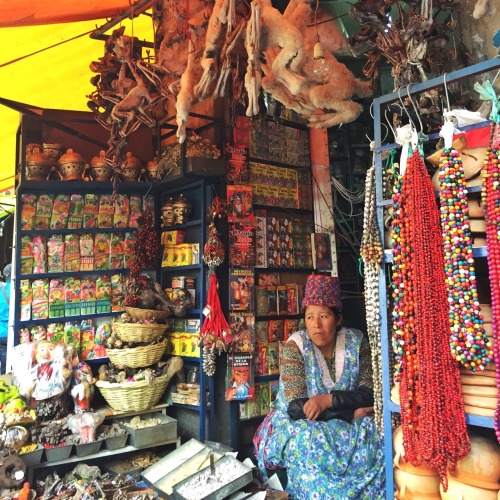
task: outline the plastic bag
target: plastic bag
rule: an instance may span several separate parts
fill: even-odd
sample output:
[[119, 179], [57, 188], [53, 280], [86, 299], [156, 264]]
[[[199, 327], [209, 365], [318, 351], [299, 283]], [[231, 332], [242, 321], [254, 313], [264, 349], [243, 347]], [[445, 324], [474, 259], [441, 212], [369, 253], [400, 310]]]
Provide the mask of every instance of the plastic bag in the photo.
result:
[[72, 415], [68, 418], [68, 427], [72, 433], [80, 439], [80, 443], [88, 443], [96, 441], [96, 429], [101, 425], [106, 415], [102, 412], [86, 412]]

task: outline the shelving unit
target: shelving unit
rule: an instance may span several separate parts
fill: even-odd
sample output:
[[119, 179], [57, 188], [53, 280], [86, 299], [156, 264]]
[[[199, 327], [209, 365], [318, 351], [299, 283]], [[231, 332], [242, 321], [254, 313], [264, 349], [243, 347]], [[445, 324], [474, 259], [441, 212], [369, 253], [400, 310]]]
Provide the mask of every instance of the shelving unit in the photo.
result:
[[[185, 231], [185, 243], [198, 243], [200, 250], [200, 263], [191, 265], [161, 268], [159, 281], [163, 288], [170, 288], [172, 284], [172, 277], [188, 275], [195, 279], [195, 300], [194, 307], [187, 312], [186, 318], [198, 319], [201, 327], [204, 317], [202, 313], [206, 296], [207, 283], [205, 266], [201, 256], [207, 236], [207, 210], [214, 193], [214, 185], [201, 180], [199, 181], [186, 183], [173, 188], [166, 183], [160, 183], [157, 187], [157, 195], [159, 199], [159, 207], [163, 205], [168, 198], [176, 198], [182, 193], [189, 202], [193, 204], [189, 220], [181, 224], [175, 224], [171, 226], [162, 227], [162, 231], [171, 231], [180, 230]], [[202, 441], [213, 436], [215, 423], [214, 413], [215, 389], [214, 377], [207, 377], [204, 373], [202, 367], [202, 354], [198, 357], [181, 356], [186, 366], [198, 366], [200, 377], [200, 406], [173, 403], [173, 408], [192, 411], [199, 413], [199, 439]], [[210, 405], [206, 404], [205, 392], [209, 393]], [[206, 420], [208, 416], [208, 432], [207, 434]]]
[[[241, 182], [252, 185], [253, 195], [253, 205], [256, 221], [257, 258], [255, 266], [242, 266], [246, 271], [250, 268], [254, 281], [254, 308], [247, 310], [253, 317], [257, 331], [257, 323], [284, 320], [299, 320], [302, 316], [297, 305], [297, 314], [264, 314], [258, 304], [255, 289], [262, 275], [278, 275], [279, 285], [294, 284], [304, 285], [308, 274], [312, 273], [312, 259], [308, 265], [303, 263], [309, 247], [310, 253], [310, 233], [314, 232], [314, 214], [312, 198], [312, 191], [307, 193], [307, 181], [300, 176], [308, 173], [311, 162], [309, 147], [309, 138], [307, 126], [288, 120], [275, 120], [269, 116], [260, 125], [260, 129], [252, 128], [249, 133], [249, 182]], [[266, 417], [262, 414], [241, 419], [240, 404], [246, 404], [257, 412], [256, 405], [262, 409], [260, 400], [256, 403], [244, 401], [230, 401], [231, 446], [244, 452], [258, 424]], [[264, 386], [270, 382], [279, 380], [279, 373], [267, 374], [259, 374], [255, 371], [255, 384]], [[293, 188], [300, 193], [294, 192], [294, 200], [289, 199], [291, 186], [290, 179], [296, 179]], [[294, 242], [289, 249], [284, 247], [285, 236]], [[257, 352], [259, 342], [264, 343], [256, 333], [255, 338], [255, 349]], [[257, 367], [259, 355], [254, 351], [254, 366]], [[271, 262], [271, 254], [277, 255], [275, 262]], [[255, 390], [255, 398], [259, 397], [259, 391]], [[261, 286], [274, 286], [269, 282]], [[266, 342], [271, 343], [268, 332]], [[310, 224], [309, 230], [305, 226], [306, 222]], [[303, 237], [299, 245], [299, 237]]]
[[[399, 406], [392, 402], [390, 392], [392, 384], [392, 375], [390, 361], [392, 354], [388, 313], [387, 266], [392, 260], [391, 250], [384, 250], [384, 258], [379, 276], [380, 313], [383, 397], [384, 450], [385, 456], [386, 480], [386, 496], [388, 500], [394, 498], [393, 455], [392, 439], [393, 435], [392, 422], [392, 413], [399, 413]], [[384, 233], [384, 208], [392, 204], [392, 200], [384, 199], [383, 194], [383, 177], [382, 152], [400, 147], [398, 144], [383, 144], [382, 133], [382, 124], [384, 116], [384, 109], [392, 103], [398, 103], [408, 95], [408, 88], [402, 88], [398, 93], [394, 93], [380, 97], [374, 100], [373, 108], [375, 129], [375, 153], [377, 214], [379, 233], [382, 237]], [[446, 75], [446, 83], [442, 76], [425, 82], [411, 86], [411, 94], [415, 95], [444, 85], [444, 82], [448, 85], [473, 76], [496, 70], [500, 67], [500, 61], [497, 57]], [[494, 418], [466, 414], [466, 423], [479, 427], [494, 428]], [[474, 257], [483, 258], [487, 256], [485, 247], [473, 248]]]
[[[26, 179], [25, 164], [26, 145], [31, 144], [60, 144], [73, 150], [89, 160], [107, 147], [103, 138], [107, 135], [91, 113], [41, 109], [21, 108], [21, 121], [17, 137], [17, 159], [19, 179], [17, 192], [18, 204], [15, 239], [16, 257], [13, 279], [13, 294], [15, 307], [11, 307], [11, 332], [17, 332], [20, 327], [42, 325], [53, 322], [79, 321], [83, 319], [112, 318], [122, 312], [116, 311], [107, 313], [85, 314], [77, 316], [19, 321], [20, 290], [18, 284], [20, 279], [61, 278], [72, 276], [87, 277], [102, 275], [128, 274], [128, 269], [97, 270], [89, 271], [20, 274], [20, 241], [23, 236], [48, 236], [55, 234], [87, 233], [94, 235], [100, 233], [124, 233], [138, 228], [105, 228], [29, 230], [21, 230], [20, 213], [22, 194], [61, 194], [84, 193], [107, 194], [111, 193], [153, 197], [155, 217], [159, 228], [160, 210], [164, 197], [182, 192], [192, 199], [193, 209], [189, 222], [172, 228], [185, 230], [191, 242], [198, 242], [200, 249], [200, 264], [161, 270], [160, 263], [144, 271], [150, 273], [165, 287], [170, 286], [172, 275], [188, 274], [196, 277], [196, 304], [187, 314], [187, 318], [198, 318], [201, 324], [206, 291], [206, 274], [201, 255], [206, 237], [207, 220], [206, 216], [207, 204], [211, 202], [213, 194], [213, 185], [208, 183], [198, 160], [196, 171], [189, 171], [183, 167], [175, 178], [157, 182], [102, 182], [82, 180], [68, 181], [56, 180], [52, 172], [50, 180], [36, 181]], [[207, 405], [203, 397], [199, 405], [168, 405], [163, 403], [149, 410], [153, 411], [159, 408], [163, 411], [169, 406], [169, 412], [181, 410], [183, 415], [192, 416], [199, 431], [190, 429], [195, 437], [203, 440], [212, 435], [215, 424], [214, 411], [215, 401], [213, 377], [200, 376], [201, 395], [208, 389], [211, 403]], [[127, 138], [127, 149], [144, 165], [156, 155], [156, 140], [151, 129], [142, 126]], [[186, 365], [199, 367], [201, 375], [202, 356], [196, 357], [182, 356]], [[85, 360], [93, 366], [109, 362], [107, 357]], [[17, 336], [9, 341], [15, 345], [20, 341]], [[116, 416], [116, 412], [109, 410], [109, 416]], [[207, 160], [212, 167], [215, 160]]]

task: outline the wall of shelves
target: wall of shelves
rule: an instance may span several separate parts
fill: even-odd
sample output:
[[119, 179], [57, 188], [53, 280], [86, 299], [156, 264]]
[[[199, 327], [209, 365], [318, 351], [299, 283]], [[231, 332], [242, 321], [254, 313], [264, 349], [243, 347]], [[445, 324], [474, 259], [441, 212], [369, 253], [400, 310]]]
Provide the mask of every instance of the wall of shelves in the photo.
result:
[[[72, 149], [88, 160], [107, 147], [102, 143], [103, 131], [91, 113], [53, 110], [41, 110], [39, 114], [34, 115], [27, 111], [22, 117], [18, 133], [18, 147], [17, 162], [19, 166], [18, 203], [15, 240], [15, 272], [13, 276], [13, 294], [15, 307], [11, 307], [11, 330], [15, 335], [8, 341], [13, 345], [20, 343], [17, 334], [19, 328], [90, 319], [110, 321], [122, 312], [118, 310], [44, 319], [20, 319], [18, 314], [21, 301], [20, 280], [61, 279], [68, 277], [90, 278], [98, 276], [127, 275], [129, 270], [124, 266], [114, 269], [29, 273], [21, 274], [21, 237], [41, 236], [47, 238], [54, 234], [66, 235], [73, 234], [124, 234], [130, 231], [136, 231], [137, 227], [122, 227], [63, 229], [21, 229], [21, 195], [92, 193], [99, 195], [114, 194], [152, 198], [157, 227], [160, 228], [160, 209], [167, 196], [183, 193], [190, 197], [193, 204], [193, 210], [189, 222], [170, 228], [183, 230], [191, 241], [199, 243], [200, 253], [199, 264], [161, 269], [160, 261], [152, 268], [143, 270], [156, 278], [165, 288], [172, 286], [171, 277], [182, 275], [194, 276], [196, 280], [195, 303], [187, 313], [186, 318], [197, 318], [201, 323], [206, 291], [205, 267], [200, 255], [206, 238], [207, 216], [207, 203], [212, 201], [213, 187], [201, 174], [178, 175], [175, 179], [158, 182], [102, 182], [82, 180], [68, 181], [57, 180], [53, 173], [48, 180], [36, 181], [26, 179], [25, 162], [25, 145], [30, 144], [58, 143]], [[194, 437], [203, 440], [213, 435], [215, 423], [214, 414], [214, 379], [202, 375], [200, 379], [200, 394], [209, 393], [211, 404], [207, 404], [202, 397], [199, 405], [187, 405], [167, 404], [165, 393], [158, 408], [164, 411], [168, 405], [170, 414], [178, 419], [181, 436]], [[154, 157], [153, 134], [149, 128], [141, 127], [127, 139], [127, 147], [144, 165]], [[198, 366], [201, 374], [202, 355], [194, 357], [182, 356], [186, 367]], [[93, 359], [84, 359], [97, 369], [97, 365], [110, 361], [106, 356]], [[94, 402], [100, 409], [105, 403], [101, 395], [97, 393]], [[183, 434], [183, 424], [187, 424], [187, 432]], [[111, 409], [109, 415], [117, 415]]]
[[[379, 278], [381, 334], [381, 347], [382, 363], [384, 444], [386, 475], [386, 499], [394, 499], [393, 454], [393, 447], [392, 440], [393, 432], [392, 419], [393, 413], [399, 413], [400, 406], [391, 401], [392, 373], [390, 360], [392, 356], [389, 318], [389, 298], [387, 274], [387, 267], [392, 261], [391, 250], [384, 250], [384, 257]], [[384, 210], [392, 204], [392, 200], [383, 198], [383, 166], [382, 155], [385, 151], [400, 147], [396, 144], [383, 144], [383, 135], [382, 124], [384, 115], [383, 110], [394, 101], [398, 103], [408, 95], [408, 88], [404, 88], [398, 93], [391, 94], [375, 99], [373, 109], [375, 124], [375, 146], [376, 192], [377, 214], [379, 231], [383, 241], [384, 229]], [[497, 70], [500, 66], [500, 60], [494, 59], [477, 64], [446, 75], [446, 81], [448, 85], [473, 76], [485, 73], [491, 70]], [[484, 428], [494, 428], [494, 418], [470, 414], [466, 414], [465, 418], [468, 425]], [[443, 85], [443, 76], [422, 83], [411, 86], [411, 94], [415, 95]], [[473, 257], [483, 260], [487, 255], [486, 247], [473, 248]], [[468, 189], [469, 193], [480, 190], [480, 187]]]

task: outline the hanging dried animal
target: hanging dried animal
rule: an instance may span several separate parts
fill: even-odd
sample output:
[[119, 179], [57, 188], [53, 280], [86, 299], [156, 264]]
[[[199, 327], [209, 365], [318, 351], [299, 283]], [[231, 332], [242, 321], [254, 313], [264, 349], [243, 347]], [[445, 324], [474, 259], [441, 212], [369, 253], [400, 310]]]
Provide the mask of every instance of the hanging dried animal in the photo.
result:
[[[336, 59], [332, 52], [345, 47], [345, 40], [341, 35], [333, 22], [317, 25], [315, 21], [315, 13], [310, 4], [301, 0], [295, 0], [289, 4], [283, 16], [269, 5], [262, 9], [267, 15], [260, 15], [259, 30], [261, 38], [275, 40], [274, 44], [268, 42], [261, 47], [266, 62], [261, 64], [263, 75], [262, 88], [278, 101], [287, 107], [308, 118], [310, 127], [327, 128], [341, 123], [355, 120], [362, 111], [361, 105], [351, 100], [352, 96], [366, 97], [372, 94], [370, 85], [358, 79], [342, 64]], [[247, 69], [246, 79], [254, 78], [257, 83], [259, 79], [258, 66]], [[249, 104], [247, 115], [256, 114], [257, 109], [249, 107], [255, 102], [255, 97], [249, 94]], [[268, 23], [272, 23], [273, 29], [281, 33], [274, 35], [272, 39], [267, 33], [271, 28]], [[321, 75], [315, 71], [318, 62], [324, 66]], [[255, 58], [255, 54], [249, 54], [249, 62]], [[320, 48], [318, 52], [318, 40], [321, 40]], [[288, 44], [283, 44], [282, 40], [287, 40]]]
[[124, 35], [124, 27], [114, 31], [105, 44], [106, 54], [100, 61], [91, 63], [90, 69], [99, 74], [90, 81], [96, 86], [96, 91], [89, 95], [89, 107], [94, 111], [97, 121], [110, 131], [109, 148], [105, 155], [105, 159], [115, 168], [121, 159], [121, 152], [126, 143], [125, 138], [143, 124], [152, 128], [157, 122], [154, 116], [154, 109], [164, 101], [166, 97], [159, 86], [160, 80], [160, 72], [152, 65], [141, 58], [137, 39]]

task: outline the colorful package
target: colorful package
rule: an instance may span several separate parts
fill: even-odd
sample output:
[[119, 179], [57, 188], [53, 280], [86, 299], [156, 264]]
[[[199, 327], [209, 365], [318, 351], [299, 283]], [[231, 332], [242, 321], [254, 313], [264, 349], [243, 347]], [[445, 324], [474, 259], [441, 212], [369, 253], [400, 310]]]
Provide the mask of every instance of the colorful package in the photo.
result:
[[124, 263], [123, 268], [129, 268], [130, 260], [135, 256], [135, 250], [136, 236], [135, 232], [126, 232], [124, 238]]
[[92, 228], [97, 227], [98, 212], [99, 208], [98, 203], [98, 195], [94, 194], [86, 193], [84, 202], [83, 223], [83, 228]]
[[64, 325], [61, 323], [51, 323], [47, 325], [46, 340], [57, 343], [63, 342], [64, 338]]
[[185, 243], [185, 230], [173, 230], [171, 231], [163, 231], [161, 237], [161, 245], [175, 245]]
[[36, 205], [37, 199], [36, 195], [28, 194], [23, 194], [21, 197], [22, 208], [21, 209], [21, 219], [20, 221], [22, 230], [30, 230], [35, 228], [36, 209]]
[[101, 194], [99, 200], [99, 209], [97, 223], [98, 228], [109, 228], [113, 227], [113, 216], [115, 209], [115, 202], [112, 194]]
[[89, 271], [94, 270], [94, 259], [95, 261], [94, 252], [94, 240], [93, 235], [89, 234], [82, 234], [79, 239], [80, 253], [80, 271]]
[[96, 309], [96, 313], [98, 314], [111, 312], [111, 298], [112, 292], [110, 278], [107, 276], [99, 276], [96, 280], [96, 296], [97, 300]]
[[20, 257], [21, 261], [20, 265], [21, 269], [20, 270], [22, 275], [27, 274], [32, 274], [33, 272], [34, 259], [33, 258], [33, 242], [30, 236], [22, 236], [21, 240], [21, 244]]
[[124, 260], [123, 256], [124, 248], [124, 239], [123, 234], [119, 233], [110, 233], [110, 244], [109, 267], [111, 269], [122, 269]]
[[52, 212], [50, 224], [50, 229], [65, 229], [67, 225], [68, 218], [70, 206], [70, 200], [68, 195], [64, 194], [58, 194], [55, 198], [53, 202]]
[[91, 319], [82, 320], [80, 327], [80, 358], [83, 360], [93, 359], [95, 356], [93, 349], [94, 343], [94, 339], [95, 331], [93, 322]]
[[129, 224], [128, 222], [129, 227], [138, 227], [138, 220], [142, 215], [142, 197], [135, 195], [130, 196], [130, 207]]
[[51, 279], [49, 283], [49, 318], [60, 318], [65, 316], [65, 289], [64, 282], [60, 279]]
[[155, 211], [154, 196], [152, 195], [146, 195], [143, 199], [143, 213], [145, 213], [148, 208], [150, 209], [153, 216], [154, 218]]
[[110, 252], [110, 233], [99, 233], [95, 235], [94, 242], [94, 254], [95, 258], [94, 262], [94, 266], [96, 270], [109, 270]]
[[115, 200], [115, 206], [113, 220], [113, 224], [115, 228], [124, 228], [128, 226], [130, 207], [130, 203], [128, 195], [122, 194], [117, 194]]
[[123, 310], [122, 304], [125, 297], [125, 291], [126, 293], [125, 284], [125, 277], [121, 274], [115, 274], [111, 276], [111, 286], [112, 290], [111, 307], [112, 312], [118, 312]]
[[78, 234], [66, 234], [64, 240], [64, 268], [65, 272], [76, 272], [80, 271], [80, 239]]
[[67, 225], [67, 229], [77, 229], [82, 228], [83, 222], [84, 203], [84, 199], [83, 195], [77, 194], [72, 194], [70, 198], [70, 202], [69, 215]]
[[50, 221], [52, 212], [52, 208], [54, 197], [54, 195], [48, 194], [43, 194], [39, 196], [37, 201], [35, 221], [35, 229], [49, 229]]
[[65, 257], [63, 236], [59, 234], [55, 235], [51, 235], [48, 239], [47, 244], [47, 256], [48, 272], [64, 272], [64, 255]]
[[18, 331], [18, 335], [19, 343], [28, 343], [32, 340], [31, 339], [30, 333], [28, 328], [20, 328]]
[[66, 322], [64, 325], [64, 342], [76, 348], [77, 352], [80, 352], [80, 338], [81, 332], [79, 323], [73, 322]]
[[76, 277], [68, 277], [65, 281], [65, 316], [79, 316], [81, 313], [81, 280]]
[[32, 281], [32, 320], [45, 319], [49, 318], [49, 284], [48, 279], [40, 279]]
[[46, 273], [47, 271], [47, 263], [46, 248], [44, 238], [40, 236], [33, 236], [33, 273], [37, 274]]
[[42, 325], [38, 325], [31, 328], [30, 333], [31, 341], [34, 342], [40, 340], [46, 340], [47, 338], [47, 329]]
[[96, 310], [96, 284], [94, 279], [86, 278], [81, 279], [81, 315], [95, 314]]
[[32, 296], [32, 288], [29, 280], [20, 280], [20, 321], [29, 321], [31, 318]]

